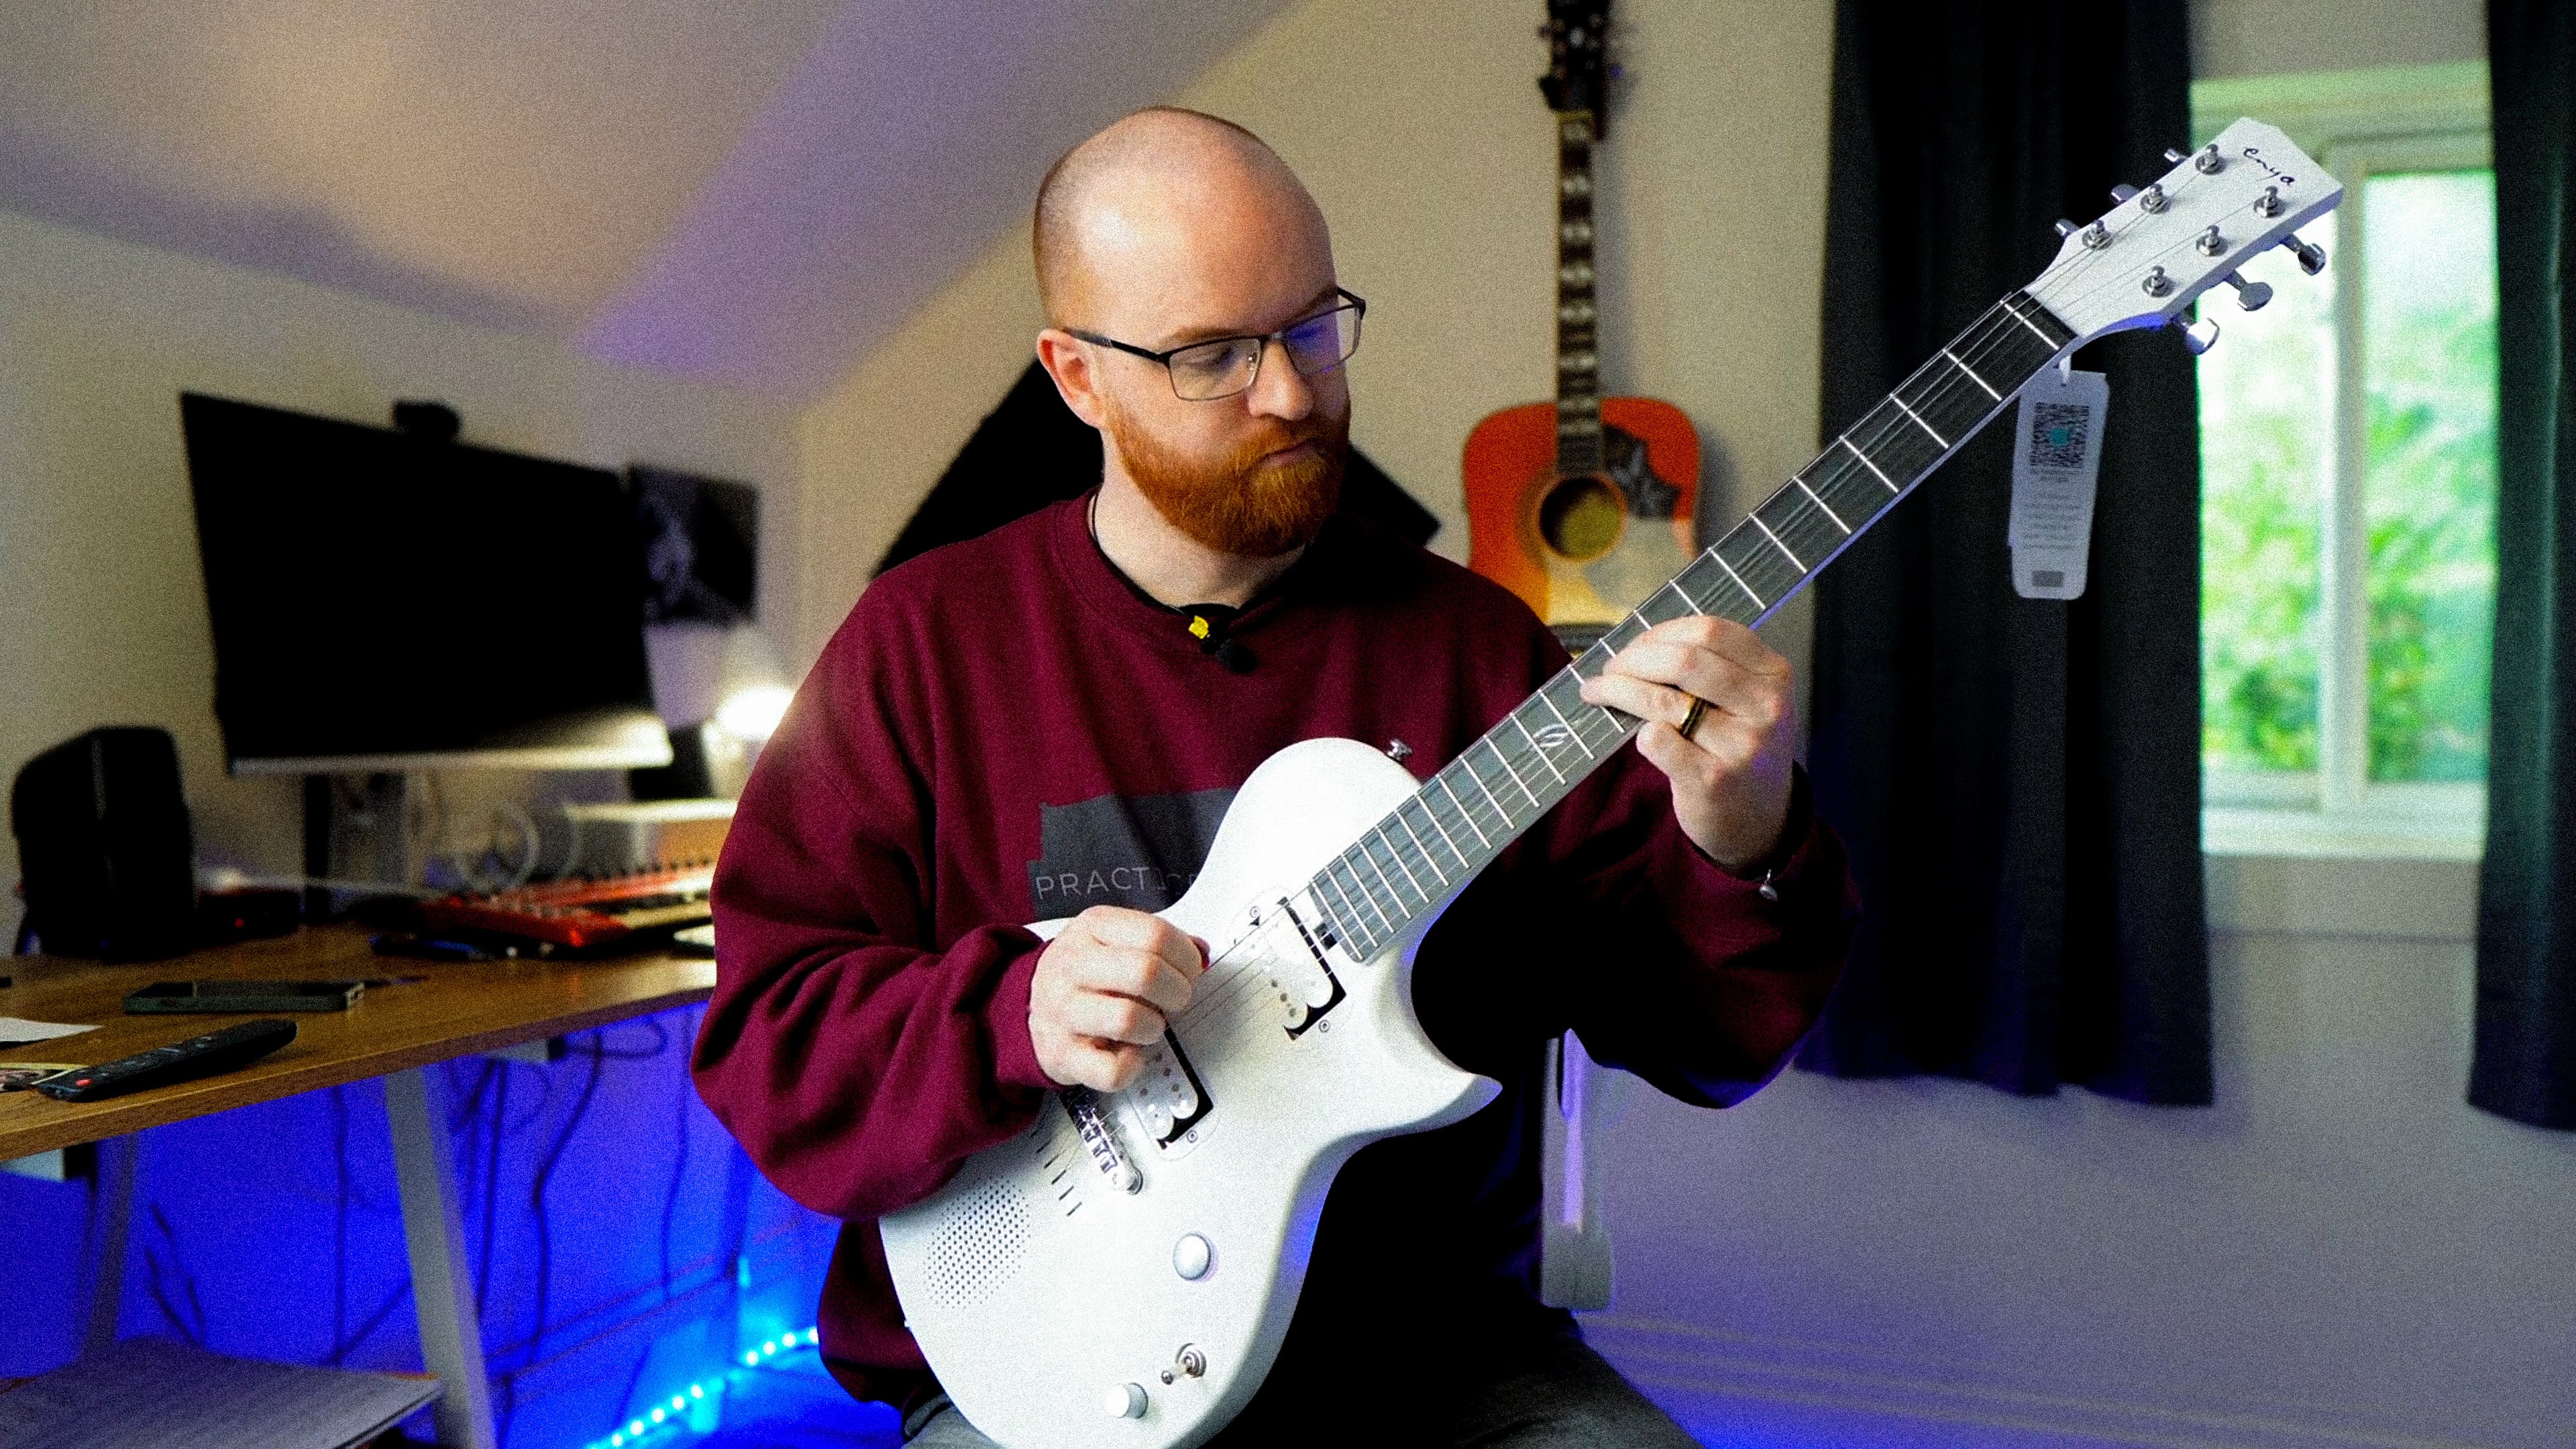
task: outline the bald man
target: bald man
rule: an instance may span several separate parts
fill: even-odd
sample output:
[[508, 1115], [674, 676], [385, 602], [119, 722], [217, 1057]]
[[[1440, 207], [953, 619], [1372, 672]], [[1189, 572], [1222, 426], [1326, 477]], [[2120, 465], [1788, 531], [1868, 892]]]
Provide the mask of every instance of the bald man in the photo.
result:
[[[1322, 211], [1278, 156], [1247, 131], [1211, 116], [1158, 107], [1124, 119], [1068, 153], [1043, 183], [1032, 230], [1045, 327], [1035, 347], [1069, 408], [1104, 435], [1104, 478], [1092, 494], [893, 569], [871, 586], [825, 650], [747, 786], [717, 875], [718, 983], [693, 1059], [701, 1092], [771, 1181], [807, 1206], [846, 1220], [819, 1312], [826, 1364], [855, 1395], [901, 1406], [909, 1442], [931, 1449], [990, 1444], [947, 1402], [904, 1328], [873, 1219], [934, 1192], [968, 1156], [1025, 1129], [1050, 1088], [1124, 1088], [1203, 970], [1202, 946], [1153, 914], [1185, 891], [1237, 786], [1276, 749], [1323, 735], [1369, 740], [1427, 777], [1566, 664], [1565, 651], [1507, 591], [1337, 511], [1364, 303], [1340, 284]], [[1650, 723], [1461, 893], [1418, 950], [1413, 995], [1422, 1026], [1452, 1062], [1503, 1082], [1502, 1097], [1463, 1123], [1366, 1147], [1334, 1181], [1289, 1337], [1263, 1389], [1215, 1444], [1689, 1445], [1689, 1438], [1584, 1346], [1571, 1318], [1536, 1295], [1541, 1045], [1563, 1031], [1687, 1103], [1728, 1106], [1775, 1074], [1819, 1010], [1839, 968], [1855, 907], [1840, 847], [1811, 814], [1794, 764], [1789, 666], [1748, 630], [1697, 617], [1654, 628], [1585, 685], [1585, 697]], [[1043, 945], [1020, 922], [1067, 917], [1071, 926]]]

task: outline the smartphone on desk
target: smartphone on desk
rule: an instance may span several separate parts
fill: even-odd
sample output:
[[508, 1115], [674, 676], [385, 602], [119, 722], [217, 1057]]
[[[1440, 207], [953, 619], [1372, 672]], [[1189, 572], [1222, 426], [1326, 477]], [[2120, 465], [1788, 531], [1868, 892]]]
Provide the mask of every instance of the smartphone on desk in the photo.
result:
[[127, 1013], [325, 1011], [346, 1010], [366, 988], [363, 980], [251, 981], [238, 979], [156, 983], [124, 998]]

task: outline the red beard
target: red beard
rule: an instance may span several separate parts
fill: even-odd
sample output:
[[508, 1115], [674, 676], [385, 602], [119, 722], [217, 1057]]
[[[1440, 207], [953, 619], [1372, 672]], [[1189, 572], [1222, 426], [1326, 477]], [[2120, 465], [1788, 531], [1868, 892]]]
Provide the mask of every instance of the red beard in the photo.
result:
[[[1331, 418], [1310, 415], [1294, 425], [1271, 418], [1260, 432], [1213, 465], [1182, 457], [1131, 425], [1122, 412], [1111, 410], [1108, 429], [1131, 478], [1169, 524], [1208, 548], [1243, 557], [1273, 558], [1308, 544], [1337, 509], [1348, 449], [1349, 413]], [[1264, 463], [1268, 455], [1301, 443], [1312, 444], [1315, 455], [1292, 463]]]

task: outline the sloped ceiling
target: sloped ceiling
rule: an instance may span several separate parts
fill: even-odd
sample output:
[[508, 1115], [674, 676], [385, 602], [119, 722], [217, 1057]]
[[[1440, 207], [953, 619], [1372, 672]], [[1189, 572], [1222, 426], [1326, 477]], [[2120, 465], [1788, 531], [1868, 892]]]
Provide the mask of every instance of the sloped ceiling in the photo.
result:
[[1069, 144], [1116, 115], [1169, 94], [1284, 6], [1284, 0], [976, 0], [970, 4], [867, 0], [0, 0], [0, 206], [83, 229], [370, 294], [471, 322], [574, 340], [594, 356], [800, 400], [819, 392], [1005, 228], [1018, 225], [1042, 169]]

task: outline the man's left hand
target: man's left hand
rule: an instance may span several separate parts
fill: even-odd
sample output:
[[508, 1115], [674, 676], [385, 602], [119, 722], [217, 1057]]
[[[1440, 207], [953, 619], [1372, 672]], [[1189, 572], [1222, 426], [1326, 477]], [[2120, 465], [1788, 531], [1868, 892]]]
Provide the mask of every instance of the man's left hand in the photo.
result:
[[[1790, 664], [1749, 629], [1718, 617], [1696, 616], [1656, 625], [1611, 660], [1603, 673], [1582, 685], [1586, 702], [1618, 708], [1647, 721], [1637, 738], [1638, 749], [1670, 778], [1676, 815], [1685, 834], [1723, 869], [1741, 875], [1777, 851], [1787, 819], [1795, 728]], [[1707, 702], [1689, 739], [1679, 733], [1695, 698]]]

